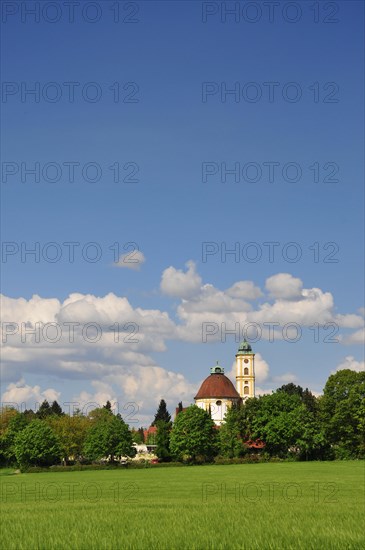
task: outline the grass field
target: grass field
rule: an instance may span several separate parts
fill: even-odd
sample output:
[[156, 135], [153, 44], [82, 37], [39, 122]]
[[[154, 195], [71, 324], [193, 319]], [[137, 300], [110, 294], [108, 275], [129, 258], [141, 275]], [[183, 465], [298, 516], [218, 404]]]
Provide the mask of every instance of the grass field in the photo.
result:
[[136, 469], [50, 473], [14, 474], [9, 470], [1, 470], [1, 548], [21, 550], [46, 549], [223, 549], [237, 548], [258, 549], [364, 549], [364, 510], [365, 502], [364, 483], [365, 463], [360, 461], [339, 462], [273, 463], [176, 468]]

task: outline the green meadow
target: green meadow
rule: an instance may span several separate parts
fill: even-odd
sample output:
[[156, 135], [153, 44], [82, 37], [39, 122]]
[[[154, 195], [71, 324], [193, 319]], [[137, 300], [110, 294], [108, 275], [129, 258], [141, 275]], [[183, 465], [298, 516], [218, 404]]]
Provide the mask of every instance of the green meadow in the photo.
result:
[[262, 549], [359, 549], [364, 547], [364, 508], [365, 502], [364, 483], [365, 463], [361, 461], [295, 463], [295, 462], [132, 469], [15, 474], [10, 469], [1, 471], [1, 547], [8, 550], [57, 549], [229, 549], [233, 548]]

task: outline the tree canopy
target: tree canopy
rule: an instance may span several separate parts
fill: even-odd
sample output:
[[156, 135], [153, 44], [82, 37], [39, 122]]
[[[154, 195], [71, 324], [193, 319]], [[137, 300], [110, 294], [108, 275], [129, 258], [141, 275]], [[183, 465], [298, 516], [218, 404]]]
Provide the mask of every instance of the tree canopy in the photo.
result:
[[345, 369], [337, 372], [329, 377], [324, 388], [323, 396], [320, 400], [320, 409], [322, 422], [327, 439], [334, 449], [336, 456], [346, 458], [352, 457], [356, 454], [365, 456], [365, 372], [356, 372], [349, 369]]
[[207, 412], [195, 405], [192, 405], [177, 415], [171, 432], [170, 447], [172, 455], [178, 460], [191, 461], [206, 461], [210, 460], [217, 454], [216, 437], [216, 431], [214, 423], [210, 416]]
[[[293, 383], [285, 384], [272, 393], [249, 399], [228, 409], [224, 422], [218, 430], [208, 412], [194, 405], [183, 410], [181, 402], [173, 424], [164, 399], [160, 401], [154, 420], [155, 430], [150, 430], [146, 443], [156, 444], [156, 453], [161, 461], [176, 460], [190, 462], [210, 461], [218, 454], [223, 457], [235, 458], [256, 452], [264, 452], [267, 456], [284, 458], [290, 456], [303, 460], [365, 458], [365, 373], [344, 369], [329, 376], [322, 396], [315, 397], [311, 391]], [[73, 416], [64, 413], [56, 400], [51, 405], [45, 399], [36, 412], [29, 410], [21, 412], [11, 407], [2, 407], [0, 418], [0, 461], [2, 465], [43, 466], [69, 461], [88, 460], [99, 460], [104, 457], [135, 456], [133, 441], [141, 443], [144, 439], [143, 427], [130, 431], [120, 414], [114, 415], [109, 401], [103, 407], [94, 409], [86, 416], [76, 410]]]
[[156, 427], [157, 422], [161, 420], [167, 423], [171, 421], [171, 416], [168, 411], [166, 403], [164, 399], [161, 399], [156, 413], [155, 416], [154, 420], [151, 425]]
[[21, 467], [26, 467], [31, 465], [40, 466], [48, 466], [60, 460], [62, 452], [60, 444], [58, 439], [49, 425], [44, 420], [36, 419], [30, 423], [22, 430], [18, 433], [15, 439], [15, 454], [17, 461]]
[[99, 411], [106, 411], [101, 413], [97, 420], [94, 419], [94, 422], [87, 434], [83, 449], [85, 456], [93, 460], [99, 459], [110, 456], [112, 461], [117, 456], [126, 456], [133, 457], [135, 453], [132, 436], [127, 425], [121, 417], [115, 416], [106, 409], [99, 409]]
[[158, 420], [156, 424], [157, 429], [156, 440], [156, 454], [158, 458], [162, 461], [166, 462], [171, 460], [170, 443], [170, 434], [172, 426], [171, 422], [166, 422], [162, 420]]

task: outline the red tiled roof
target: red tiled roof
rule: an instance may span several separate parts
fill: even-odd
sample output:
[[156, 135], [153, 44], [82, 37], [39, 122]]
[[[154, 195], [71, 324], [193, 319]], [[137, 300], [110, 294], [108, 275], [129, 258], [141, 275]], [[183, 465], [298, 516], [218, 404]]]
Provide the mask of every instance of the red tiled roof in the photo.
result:
[[147, 440], [148, 436], [152, 434], [156, 434], [157, 432], [157, 427], [155, 426], [150, 426], [149, 428], [144, 430], [144, 439]]
[[256, 441], [250, 440], [246, 441], [243, 444], [250, 448], [256, 448], [258, 449], [263, 448], [267, 445], [265, 443], [260, 440], [254, 440]]
[[240, 399], [240, 395], [239, 395], [230, 379], [223, 374], [214, 373], [209, 375], [203, 382], [200, 387], [195, 399], [214, 398], [231, 398]]

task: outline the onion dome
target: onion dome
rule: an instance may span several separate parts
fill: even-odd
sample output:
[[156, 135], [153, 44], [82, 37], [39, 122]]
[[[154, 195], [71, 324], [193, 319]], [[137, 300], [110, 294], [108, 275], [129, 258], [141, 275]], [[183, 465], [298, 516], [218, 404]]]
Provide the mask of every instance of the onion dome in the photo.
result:
[[240, 343], [240, 345], [238, 349], [237, 355], [248, 354], [252, 354], [252, 348], [250, 344], [245, 340], [244, 341]]
[[211, 368], [211, 374], [202, 383], [197, 394], [194, 399], [224, 398], [231, 399], [240, 399], [240, 396], [230, 379], [224, 375], [224, 369], [216, 363], [217, 365]]

